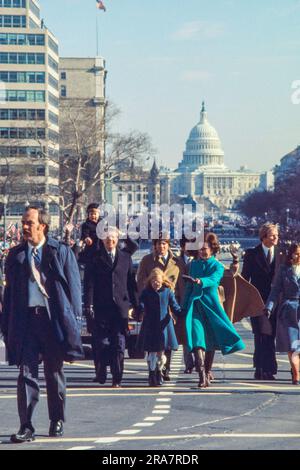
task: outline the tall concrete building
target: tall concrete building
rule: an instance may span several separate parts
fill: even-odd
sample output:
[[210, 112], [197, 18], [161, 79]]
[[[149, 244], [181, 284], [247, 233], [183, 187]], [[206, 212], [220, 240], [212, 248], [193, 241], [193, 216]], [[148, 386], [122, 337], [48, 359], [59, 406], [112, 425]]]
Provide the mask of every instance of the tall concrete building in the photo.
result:
[[51, 211], [53, 228], [59, 225], [59, 209], [58, 150], [59, 126], [58, 43], [55, 37], [40, 18], [40, 8], [38, 0], [0, 0], [0, 99], [1, 103], [0, 114], [0, 201], [5, 202], [7, 216], [10, 221], [18, 220], [24, 209], [24, 204], [36, 204], [43, 205]]
[[[61, 134], [60, 145], [60, 165], [61, 189], [65, 190], [65, 181], [72, 178], [72, 171], [76, 173], [76, 163], [80, 153], [87, 156], [87, 162], [82, 169], [80, 178], [84, 195], [82, 199], [83, 206], [92, 201], [99, 201], [105, 199], [104, 190], [104, 175], [97, 179], [97, 175], [105, 157], [105, 143], [104, 139], [105, 123], [105, 99], [106, 77], [105, 60], [99, 56], [91, 58], [60, 58], [59, 72], [60, 76], [59, 82], [60, 92], [60, 130]], [[72, 194], [75, 188], [72, 182], [68, 186], [68, 194]]]

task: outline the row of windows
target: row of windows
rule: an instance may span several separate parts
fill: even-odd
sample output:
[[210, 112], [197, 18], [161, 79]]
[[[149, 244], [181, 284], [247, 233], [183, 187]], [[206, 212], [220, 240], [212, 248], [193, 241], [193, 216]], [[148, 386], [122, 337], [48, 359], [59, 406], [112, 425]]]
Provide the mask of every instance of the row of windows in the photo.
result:
[[0, 15], [0, 27], [13, 28], [26, 28], [26, 16], [8, 15]]
[[0, 55], [0, 63], [5, 64], [45, 64], [45, 54], [39, 53], [11, 53], [1, 52]]
[[55, 114], [50, 111], [49, 112], [49, 119], [51, 123], [58, 125], [59, 121], [58, 115]]
[[48, 39], [48, 44], [49, 46], [52, 50], [54, 52], [58, 55], [59, 55], [59, 51], [57, 43], [55, 43], [49, 36]]
[[48, 58], [48, 62], [50, 67], [53, 68], [57, 73], [58, 71], [58, 64], [49, 54]]
[[0, 120], [24, 120], [28, 121], [33, 120], [44, 121], [45, 119], [45, 110], [43, 109], [0, 109]]
[[46, 137], [46, 129], [44, 128], [0, 128], [0, 138], [3, 139], [45, 139]]
[[29, 26], [31, 29], [35, 29], [40, 28], [40, 24], [39, 24], [32, 20], [32, 18], [29, 18]]
[[[6, 176], [13, 175], [20, 172], [20, 167], [16, 166], [6, 165], [2, 165], [4, 166], [0, 166], [0, 175], [2, 176]], [[43, 166], [32, 166], [30, 169], [30, 176], [45, 176], [45, 167]]]
[[30, 9], [37, 18], [40, 18], [40, 9], [34, 4], [32, 0], [30, 0], [29, 5]]
[[8, 83], [45, 83], [45, 73], [43, 72], [0, 72], [0, 81]]
[[50, 129], [48, 131], [48, 137], [51, 142], [56, 143], [59, 141], [59, 134], [56, 132]]
[[7, 33], [0, 33], [0, 44], [3, 45], [19, 45], [40, 46], [44, 46], [45, 44], [45, 36], [42, 34], [27, 34]]
[[54, 89], [58, 90], [58, 82], [50, 73], [49, 75], [49, 79], [48, 77], [49, 83]]
[[9, 90], [0, 90], [0, 102], [3, 101], [24, 102], [45, 102], [45, 92], [43, 91], [35, 91]]
[[7, 157], [24, 157], [22, 156], [38, 158], [42, 157], [45, 153], [46, 151], [45, 147], [39, 147], [41, 146], [34, 147], [28, 146], [30, 147], [7, 147], [1, 146], [1, 154], [6, 156]]
[[53, 94], [49, 92], [48, 94], [49, 98], [49, 103], [53, 105], [54, 107], [58, 108], [59, 106], [59, 102], [58, 98], [53, 95]]
[[[22, 216], [24, 212], [24, 203], [9, 203], [7, 206], [6, 214], [9, 216]], [[58, 215], [59, 213], [59, 206], [56, 205], [52, 203], [50, 204], [49, 205], [49, 210], [50, 214], [54, 215]], [[35, 207], [40, 207], [40, 201], [31, 201], [31, 204]]]
[[4, 7], [19, 8], [26, 8], [26, 0], [0, 0], [0, 7]]

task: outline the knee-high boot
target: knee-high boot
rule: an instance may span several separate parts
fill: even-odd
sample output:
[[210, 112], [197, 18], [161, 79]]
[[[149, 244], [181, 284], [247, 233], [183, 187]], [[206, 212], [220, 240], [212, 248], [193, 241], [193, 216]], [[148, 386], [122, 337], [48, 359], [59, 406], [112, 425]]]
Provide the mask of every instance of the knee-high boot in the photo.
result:
[[199, 376], [199, 382], [198, 387], [201, 388], [205, 388], [208, 386], [208, 382], [206, 376], [204, 362], [204, 350], [199, 348], [197, 349], [195, 349], [195, 354], [197, 357], [198, 368]]
[[214, 358], [215, 354], [215, 351], [207, 351], [205, 354], [204, 367], [205, 365], [205, 371], [208, 383], [210, 384], [214, 379], [214, 377], [211, 370], [212, 368]]

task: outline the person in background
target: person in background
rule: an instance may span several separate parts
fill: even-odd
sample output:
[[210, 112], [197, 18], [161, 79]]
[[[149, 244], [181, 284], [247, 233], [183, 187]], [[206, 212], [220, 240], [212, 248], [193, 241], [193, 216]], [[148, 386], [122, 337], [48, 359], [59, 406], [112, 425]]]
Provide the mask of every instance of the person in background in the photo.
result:
[[151, 272], [146, 284], [146, 288], [141, 292], [139, 310], [143, 316], [143, 320], [140, 334], [138, 340], [138, 349], [148, 352], [147, 358], [149, 373], [149, 386], [163, 385], [162, 372], [166, 359], [164, 352], [170, 351], [178, 349], [178, 344], [174, 328], [174, 324], [170, 314], [169, 309], [176, 315], [181, 315], [181, 309], [176, 301], [172, 285], [163, 271], [158, 268], [154, 268]]
[[281, 265], [272, 285], [271, 291], [266, 303], [266, 312], [269, 317], [275, 305], [279, 302], [277, 317], [276, 342], [276, 352], [287, 352], [290, 361], [292, 374], [292, 381], [293, 385], [299, 385], [300, 378], [299, 374], [300, 358], [300, 243], [292, 244], [289, 250], [285, 264]]
[[[143, 257], [140, 263], [137, 273], [137, 283], [139, 295], [146, 286], [147, 281], [151, 273], [154, 268], [160, 268], [167, 277], [169, 281], [173, 284], [174, 288], [175, 297], [179, 305], [181, 304], [184, 294], [184, 282], [181, 275], [187, 272], [185, 263], [178, 257], [174, 256], [170, 248], [170, 239], [161, 234], [159, 239], [153, 240], [153, 252]], [[171, 355], [172, 351], [166, 351], [167, 360], [163, 372], [163, 377], [165, 381], [170, 381]], [[174, 323], [177, 320], [173, 319]]]
[[123, 375], [125, 344], [125, 339], [128, 332], [128, 312], [131, 307], [136, 310], [138, 302], [135, 277], [133, 272], [131, 256], [128, 251], [119, 247], [119, 231], [114, 227], [109, 227], [106, 238], [102, 242], [96, 252], [88, 272], [87, 285], [88, 293], [87, 298], [92, 299], [92, 303], [86, 308], [93, 313], [93, 328], [92, 333], [93, 341], [96, 346], [97, 354], [95, 360], [97, 381], [103, 385], [107, 379], [107, 366], [109, 365], [111, 370], [113, 387], [120, 387]]
[[[244, 257], [243, 268], [241, 274], [244, 279], [252, 284], [259, 292], [265, 304], [270, 294], [272, 282], [281, 262], [281, 254], [278, 247], [279, 235], [277, 225], [266, 223], [259, 229], [260, 244], [254, 248], [247, 250]], [[251, 318], [251, 322], [254, 335], [254, 351], [253, 362], [255, 370], [254, 378], [257, 380], [275, 380], [275, 376], [277, 372], [277, 364], [275, 350], [276, 312], [275, 307], [268, 321], [267, 317], [263, 323], [261, 317], [255, 317]], [[265, 328], [265, 322], [269, 323], [270, 331]]]

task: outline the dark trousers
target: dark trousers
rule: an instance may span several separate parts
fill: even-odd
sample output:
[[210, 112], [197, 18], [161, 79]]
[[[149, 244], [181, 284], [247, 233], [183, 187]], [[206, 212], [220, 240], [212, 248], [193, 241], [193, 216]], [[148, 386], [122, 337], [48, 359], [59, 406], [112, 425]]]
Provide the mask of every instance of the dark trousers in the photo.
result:
[[101, 375], [101, 372], [109, 366], [112, 373], [113, 383], [121, 383], [123, 376], [124, 365], [125, 343], [126, 343], [125, 336], [126, 333], [125, 328], [127, 321], [121, 318], [114, 312], [111, 317], [101, 318], [97, 318], [97, 313], [95, 319], [95, 325], [93, 339], [95, 346], [95, 352], [96, 372], [97, 376]]
[[21, 425], [31, 424], [35, 408], [39, 400], [40, 390], [38, 381], [39, 369], [39, 362], [42, 354], [44, 365], [44, 372], [46, 383], [49, 418], [52, 421], [65, 420], [65, 408], [66, 384], [63, 369], [63, 360], [59, 345], [56, 341], [49, 317], [46, 309], [39, 308], [39, 313], [35, 313], [30, 309], [27, 334], [25, 339], [17, 390], [18, 409]]
[[258, 372], [262, 372], [269, 373], [273, 375], [277, 373], [277, 367], [276, 354], [275, 343], [276, 321], [276, 316], [272, 315], [270, 319], [270, 323], [272, 330], [272, 334], [265, 334], [261, 332], [261, 323], [259, 317], [251, 318], [251, 322], [253, 330], [254, 336], [254, 347], [253, 364], [255, 368]]

